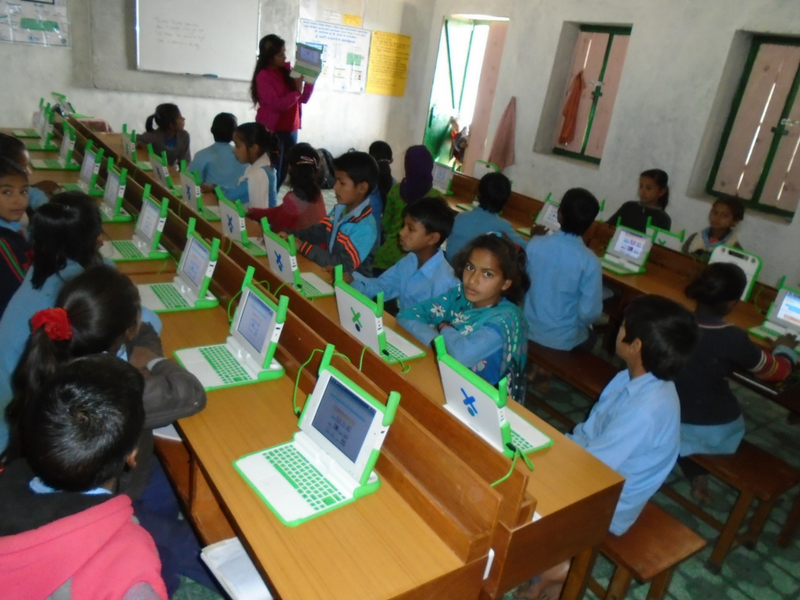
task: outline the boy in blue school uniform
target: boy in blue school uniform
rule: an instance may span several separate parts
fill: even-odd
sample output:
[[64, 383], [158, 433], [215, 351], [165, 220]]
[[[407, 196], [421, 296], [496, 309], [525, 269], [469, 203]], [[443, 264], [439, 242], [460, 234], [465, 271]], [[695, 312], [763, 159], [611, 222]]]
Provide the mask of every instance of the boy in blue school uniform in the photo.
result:
[[455, 215], [442, 197], [424, 199], [406, 207], [403, 213], [404, 226], [399, 235], [401, 249], [408, 254], [392, 267], [376, 278], [365, 277], [358, 272], [344, 276], [344, 280], [359, 291], [372, 298], [383, 292], [385, 301], [397, 298], [400, 311], [441, 294], [459, 283], [441, 248], [451, 231]]
[[459, 251], [471, 241], [480, 235], [491, 232], [505, 233], [517, 246], [524, 246], [524, 241], [514, 230], [510, 223], [499, 215], [511, 195], [511, 183], [507, 177], [501, 173], [495, 172], [483, 176], [479, 182], [477, 198], [479, 205], [472, 210], [457, 215], [453, 228], [447, 243], [446, 254], [448, 261], [452, 263]]
[[334, 172], [336, 180], [334, 187], [337, 204], [328, 216], [317, 224], [305, 229], [285, 231], [278, 234], [285, 239], [292, 233], [298, 241], [297, 251], [322, 267], [332, 267], [342, 264], [344, 273], [356, 272], [371, 278], [377, 230], [369, 199], [370, 193], [377, 184], [378, 168], [376, 161], [368, 154], [363, 152], [348, 152], [334, 160]]
[[[699, 338], [699, 331], [694, 316], [681, 306], [665, 297], [650, 295], [637, 297], [628, 305], [616, 343], [616, 354], [625, 361], [627, 369], [619, 373], [606, 387], [585, 422], [578, 424], [568, 437], [625, 478], [623, 489], [610, 525], [610, 533], [622, 536], [635, 521], [648, 501], [660, 487], [676, 463], [680, 446], [680, 401], [673, 381], [694, 350]], [[549, 586], [563, 586], [570, 565], [568, 560], [542, 574], [540, 580], [515, 593], [520, 598], [538, 598]], [[559, 591], [550, 589], [546, 597], [559, 597], [550, 592]]]
[[24, 279], [32, 258], [29, 244], [22, 230], [20, 220], [25, 216], [29, 201], [29, 187], [27, 175], [21, 166], [4, 156], [0, 156], [0, 317], [4, 313], [9, 301]]
[[220, 186], [226, 194], [238, 185], [238, 181], [244, 174], [246, 166], [237, 159], [234, 153], [232, 144], [233, 134], [238, 125], [236, 117], [229, 113], [219, 113], [212, 123], [211, 131], [215, 143], [197, 153], [189, 167], [189, 171], [196, 171], [201, 176], [201, 191], [211, 193], [216, 186]]
[[585, 245], [582, 236], [591, 225], [599, 212], [599, 204], [596, 198], [585, 189], [573, 188], [566, 192], [559, 207], [558, 219], [561, 224], [561, 230], [548, 236], [534, 236], [527, 244], [527, 271], [532, 283], [525, 298], [524, 312], [529, 324], [528, 335], [530, 340], [547, 347], [560, 350], [570, 350], [581, 345], [591, 349], [597, 339], [590, 327], [602, 314], [602, 269], [599, 259]]

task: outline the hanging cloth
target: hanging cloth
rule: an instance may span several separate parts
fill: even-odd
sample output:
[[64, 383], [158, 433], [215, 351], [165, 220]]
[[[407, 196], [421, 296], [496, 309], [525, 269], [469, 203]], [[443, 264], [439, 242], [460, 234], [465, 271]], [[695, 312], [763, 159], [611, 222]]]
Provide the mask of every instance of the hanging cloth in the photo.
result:
[[514, 163], [515, 158], [514, 154], [515, 138], [516, 116], [516, 98], [512, 96], [500, 120], [489, 156], [488, 162], [493, 163], [501, 170]]
[[571, 86], [568, 99], [565, 105], [562, 113], [565, 118], [558, 140], [558, 145], [569, 145], [575, 138], [579, 104], [583, 89], [586, 87], [583, 76], [582, 69], [575, 77]]

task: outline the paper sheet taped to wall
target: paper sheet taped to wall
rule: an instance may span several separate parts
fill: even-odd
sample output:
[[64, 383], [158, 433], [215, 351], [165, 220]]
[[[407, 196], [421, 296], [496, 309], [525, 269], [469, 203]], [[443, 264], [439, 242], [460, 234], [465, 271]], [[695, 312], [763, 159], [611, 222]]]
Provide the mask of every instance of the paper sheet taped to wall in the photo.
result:
[[64, 47], [69, 46], [69, 23], [67, 9], [67, 0], [40, 0], [34, 1], [24, 0], [8, 1], [0, 0], [0, 41]]
[[315, 85], [322, 89], [360, 93], [364, 92], [370, 48], [370, 31], [362, 29], [329, 23], [299, 19], [297, 41], [322, 49], [323, 69]]
[[411, 37], [403, 35], [385, 32], [377, 31], [373, 32], [369, 64], [369, 74], [366, 92], [372, 94], [399, 96], [404, 96], [407, 78], [411, 44]]

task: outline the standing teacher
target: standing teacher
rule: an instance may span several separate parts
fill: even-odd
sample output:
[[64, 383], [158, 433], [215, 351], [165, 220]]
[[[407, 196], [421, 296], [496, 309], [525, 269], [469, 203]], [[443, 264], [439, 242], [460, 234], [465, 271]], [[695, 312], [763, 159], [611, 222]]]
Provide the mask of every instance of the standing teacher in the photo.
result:
[[277, 172], [279, 189], [286, 177], [287, 165], [285, 158], [290, 150], [297, 142], [298, 131], [301, 126], [301, 105], [307, 103], [313, 91], [313, 84], [304, 83], [302, 76], [296, 79], [290, 78], [291, 66], [286, 60], [285, 41], [273, 33], [262, 38], [259, 44], [259, 53], [251, 84], [251, 97], [257, 109], [256, 121], [262, 124], [270, 131], [276, 134], [280, 143], [278, 164], [274, 165]]

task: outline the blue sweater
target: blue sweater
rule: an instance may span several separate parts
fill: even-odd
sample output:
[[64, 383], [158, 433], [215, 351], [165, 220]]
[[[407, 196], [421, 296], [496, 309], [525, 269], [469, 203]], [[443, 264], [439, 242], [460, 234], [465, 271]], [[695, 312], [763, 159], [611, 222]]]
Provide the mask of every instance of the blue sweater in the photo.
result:
[[513, 229], [510, 223], [504, 219], [498, 214], [489, 212], [479, 206], [470, 211], [462, 213], [456, 216], [452, 231], [447, 240], [446, 254], [448, 261], [452, 262], [456, 254], [465, 246], [477, 236], [491, 232], [499, 232], [506, 233], [518, 246], [523, 246], [525, 242]]
[[245, 173], [246, 165], [238, 161], [234, 155], [232, 146], [228, 143], [216, 142], [210, 146], [197, 152], [188, 170], [199, 172], [202, 183], [214, 184], [220, 187], [226, 195], [238, 185], [238, 181]]

